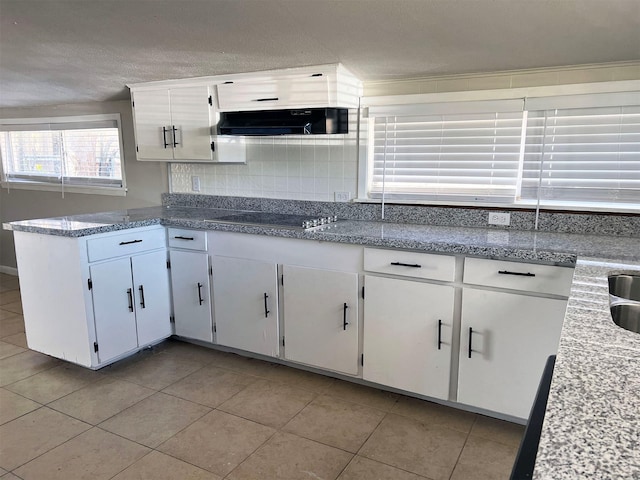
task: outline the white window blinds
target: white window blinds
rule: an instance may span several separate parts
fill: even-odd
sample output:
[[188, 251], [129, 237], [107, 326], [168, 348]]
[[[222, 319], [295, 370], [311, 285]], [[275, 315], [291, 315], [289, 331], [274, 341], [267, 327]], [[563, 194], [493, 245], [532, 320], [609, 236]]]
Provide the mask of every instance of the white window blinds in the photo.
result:
[[102, 114], [99, 119], [89, 119], [70, 122], [68, 118], [60, 122], [37, 123], [31, 119], [29, 123], [10, 123], [4, 122], [0, 127], [0, 150], [2, 154], [3, 180], [6, 184], [59, 185], [61, 189], [65, 186], [74, 186], [124, 189], [122, 169], [120, 133], [118, 119], [105, 119]]
[[373, 171], [371, 187], [371, 196], [378, 197], [384, 193], [387, 198], [428, 198], [440, 200], [458, 200], [513, 201], [516, 194], [522, 126], [522, 112], [513, 112], [396, 116], [375, 117], [373, 137]]
[[567, 208], [606, 208], [640, 209], [640, 92], [624, 92], [611, 94], [575, 95], [527, 99], [525, 109], [521, 98], [517, 109], [507, 101], [485, 102], [452, 102], [448, 104], [373, 106], [370, 113], [369, 146], [369, 197], [393, 200], [433, 200], [483, 204], [502, 202], [514, 204], [537, 204]]
[[640, 204], [640, 106], [618, 107], [559, 109], [529, 112], [526, 132], [526, 144], [523, 162], [522, 199], [537, 200], [539, 195], [540, 203], [560, 205], [576, 203], [585, 204], [593, 203]]

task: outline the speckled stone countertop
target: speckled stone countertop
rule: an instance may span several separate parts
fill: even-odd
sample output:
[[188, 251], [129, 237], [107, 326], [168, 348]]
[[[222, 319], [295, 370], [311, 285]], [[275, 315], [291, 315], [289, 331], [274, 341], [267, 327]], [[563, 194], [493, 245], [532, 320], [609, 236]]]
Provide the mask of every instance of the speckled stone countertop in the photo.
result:
[[238, 210], [173, 206], [158, 207], [7, 223], [4, 228], [35, 233], [78, 237], [125, 229], [159, 224], [177, 227], [227, 231], [325, 241], [540, 262], [576, 266], [573, 283], [564, 324], [533, 479], [538, 480], [564, 480], [585, 479], [594, 480], [631, 479], [640, 480], [640, 344], [640, 334], [629, 332], [615, 325], [610, 317], [607, 275], [628, 270], [640, 273], [640, 239], [636, 237], [508, 230], [477, 227], [438, 226], [356, 220], [347, 220], [308, 231], [262, 226], [219, 223], [215, 219], [239, 212]]
[[577, 263], [563, 328], [536, 461], [533, 480], [627, 480], [640, 480], [640, 334], [628, 331], [615, 325], [610, 315], [607, 277], [611, 274], [630, 272], [640, 275], [640, 265], [593, 258], [580, 258]]
[[344, 220], [330, 226], [305, 231], [286, 228], [220, 223], [217, 218], [241, 212], [226, 209], [176, 207], [151, 207], [129, 210], [12, 222], [4, 225], [6, 229], [44, 234], [78, 237], [125, 229], [159, 224], [177, 227], [227, 231], [394, 248], [401, 248], [434, 252], [459, 254], [566, 265], [574, 265], [578, 256], [603, 256], [631, 261], [640, 260], [639, 239], [632, 237], [570, 234], [564, 233], [506, 230], [499, 230], [491, 228], [440, 226], [353, 220]]

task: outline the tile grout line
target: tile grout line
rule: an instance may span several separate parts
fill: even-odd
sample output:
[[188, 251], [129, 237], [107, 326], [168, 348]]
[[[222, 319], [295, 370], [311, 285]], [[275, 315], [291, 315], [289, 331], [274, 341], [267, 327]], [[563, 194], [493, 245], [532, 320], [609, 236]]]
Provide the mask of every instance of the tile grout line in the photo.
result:
[[[75, 435], [61, 443], [32, 458], [26, 462], [14, 468], [11, 472], [12, 474], [16, 470], [39, 458], [53, 450], [61, 446], [83, 434], [96, 427], [86, 422], [82, 422], [89, 426], [89, 428]], [[62, 412], [57, 412], [60, 413]], [[23, 477], [18, 477], [21, 478]]]
[[459, 462], [463, 452], [471, 435], [472, 430], [478, 419], [477, 413], [472, 424], [465, 438], [465, 441], [458, 455], [455, 463], [453, 467], [449, 476], [449, 480], [451, 479]]
[[[370, 434], [367, 438], [363, 443], [354, 456], [363, 458], [400, 470], [417, 476], [426, 480], [431, 480], [429, 478], [415, 472], [404, 469], [395, 465], [390, 464], [378, 459], [373, 459], [361, 454], [360, 453], [368, 441], [371, 437], [378, 429], [382, 423], [387, 417], [388, 415], [392, 415], [396, 413], [389, 411], [387, 411], [374, 430]], [[407, 416], [403, 418], [408, 418]]]

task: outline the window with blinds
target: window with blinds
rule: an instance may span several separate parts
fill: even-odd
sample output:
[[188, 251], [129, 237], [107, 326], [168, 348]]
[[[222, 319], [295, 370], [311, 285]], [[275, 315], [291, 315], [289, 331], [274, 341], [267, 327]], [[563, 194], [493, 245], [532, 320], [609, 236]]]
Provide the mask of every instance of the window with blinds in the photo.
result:
[[607, 107], [529, 111], [526, 132], [526, 143], [523, 159], [522, 200], [540, 201], [540, 204], [562, 205], [575, 203], [588, 204], [640, 204], [640, 106], [625, 107]]
[[374, 197], [382, 196], [383, 192], [389, 198], [403, 198], [447, 200], [457, 200], [514, 201], [516, 194], [523, 119], [521, 111], [447, 115], [413, 116], [388, 116], [375, 118], [373, 150], [373, 168], [371, 192]]
[[102, 115], [85, 117], [64, 117], [53, 119], [31, 119], [3, 120], [0, 126], [0, 151], [2, 158], [3, 186], [35, 188], [42, 187], [55, 187], [52, 189], [98, 192], [102, 190], [116, 189], [124, 191], [124, 183], [121, 152], [121, 138], [119, 124], [119, 115]]
[[605, 208], [640, 209], [640, 92], [546, 97], [515, 101], [453, 102], [446, 104], [381, 106], [371, 108], [369, 119], [369, 197], [414, 201], [446, 201], [477, 204], [543, 205], [564, 208]]

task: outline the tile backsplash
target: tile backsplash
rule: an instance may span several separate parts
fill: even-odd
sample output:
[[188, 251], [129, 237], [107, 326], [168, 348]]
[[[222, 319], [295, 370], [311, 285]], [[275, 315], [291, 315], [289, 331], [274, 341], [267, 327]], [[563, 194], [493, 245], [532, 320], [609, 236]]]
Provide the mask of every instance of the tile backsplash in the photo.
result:
[[247, 164], [171, 164], [170, 170], [173, 193], [195, 193], [192, 189], [192, 176], [200, 177], [200, 194], [228, 196], [243, 196], [297, 200], [334, 201], [334, 192], [349, 192], [352, 199], [357, 195], [357, 159], [358, 153], [356, 127], [350, 125], [350, 133], [345, 135], [261, 137], [247, 137]]

